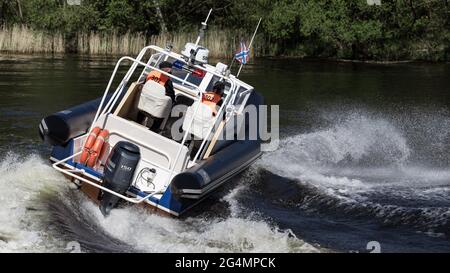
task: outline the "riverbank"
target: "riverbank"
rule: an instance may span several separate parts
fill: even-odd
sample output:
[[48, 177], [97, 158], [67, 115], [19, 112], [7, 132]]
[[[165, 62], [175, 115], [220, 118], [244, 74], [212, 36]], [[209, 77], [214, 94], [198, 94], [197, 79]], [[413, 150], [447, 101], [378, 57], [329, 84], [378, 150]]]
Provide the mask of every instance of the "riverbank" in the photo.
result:
[[[137, 55], [143, 47], [152, 44], [165, 48], [168, 45], [172, 45], [175, 51], [181, 51], [186, 42], [195, 41], [197, 37], [197, 31], [181, 33], [171, 33], [149, 36], [139, 33], [131, 33], [119, 34], [115, 32], [83, 32], [77, 33], [69, 38], [60, 32], [53, 33], [31, 29], [26, 26], [14, 26], [9, 28], [0, 27], [0, 52], [8, 54], [59, 54], [74, 53], [82, 55], [99, 56]], [[439, 44], [430, 45], [423, 42], [417, 41], [401, 50], [394, 50], [390, 47], [378, 48], [379, 53], [371, 56], [351, 58], [351, 53], [336, 52], [336, 54], [327, 54], [323, 53], [313, 54], [314, 44], [303, 42], [294, 47], [283, 47], [283, 51], [276, 41], [266, 40], [262, 34], [257, 36], [251, 52], [252, 57], [264, 57], [286, 59], [315, 59], [342, 62], [354, 62], [384, 64], [391, 64], [420, 61], [431, 62], [449, 62], [447, 51], [445, 47]], [[248, 37], [252, 35], [234, 30], [228, 30], [210, 29], [203, 39], [201, 44], [210, 49], [210, 58], [232, 58], [237, 49], [242, 37]]]
[[[145, 46], [154, 44], [164, 48], [168, 45], [172, 45], [175, 51], [179, 51], [183, 48], [186, 42], [195, 41], [197, 37], [195, 32], [189, 33], [164, 34], [151, 36], [147, 36], [141, 33], [126, 33], [122, 35], [115, 33], [98, 33], [94, 32], [84, 33], [78, 33], [69, 41], [62, 33], [51, 33], [33, 30], [25, 26], [15, 26], [10, 28], [0, 28], [0, 52], [7, 53], [24, 54], [47, 53], [57, 54], [72, 53], [91, 55], [136, 55]], [[247, 35], [240, 35], [234, 32], [225, 30], [210, 30], [204, 38], [202, 44], [210, 50], [210, 57], [215, 58], [231, 58], [233, 53], [236, 51], [236, 45], [240, 42], [238, 37]], [[257, 50], [252, 52], [255, 58], [258, 55]]]

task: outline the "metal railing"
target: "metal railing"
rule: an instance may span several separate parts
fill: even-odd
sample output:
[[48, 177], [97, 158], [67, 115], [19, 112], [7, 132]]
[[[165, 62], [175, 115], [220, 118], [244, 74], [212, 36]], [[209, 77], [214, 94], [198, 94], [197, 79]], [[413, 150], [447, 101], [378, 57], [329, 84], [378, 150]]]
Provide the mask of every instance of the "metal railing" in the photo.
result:
[[107, 192], [125, 200], [132, 203], [137, 204], [141, 203], [155, 195], [165, 193], [161, 190], [157, 191], [151, 193], [144, 197], [138, 198], [131, 198], [118, 193], [100, 185], [85, 178], [81, 176], [75, 174], [75, 172], [78, 172], [84, 174], [85, 170], [80, 169], [74, 170], [67, 170], [60, 167], [58, 166], [61, 164], [65, 162], [74, 158], [82, 153], [82, 151], [81, 151], [71, 156], [57, 162], [56, 162], [52, 165], [54, 169], [55, 169], [63, 173], [97, 188], [98, 188], [103, 191]]
[[[107, 113], [111, 113], [120, 96], [131, 77], [135, 71], [138, 65], [144, 66], [144, 70], [147, 68], [155, 70], [168, 77], [180, 81], [185, 81], [178, 77], [161, 70], [154, 66], [150, 65], [152, 58], [146, 63], [141, 61], [148, 49], [152, 49], [164, 55], [180, 60], [180, 55], [176, 55], [169, 51], [165, 51], [158, 47], [154, 46], [147, 46], [141, 50], [136, 59], [126, 56], [119, 59], [115, 67], [107, 86], [91, 126], [87, 135], [90, 134], [99, 118]], [[80, 169], [69, 171], [58, 166], [74, 158], [82, 153], [82, 150], [69, 157], [54, 163], [53, 168], [65, 174], [75, 178], [99, 189], [114, 195], [129, 202], [137, 204], [143, 202], [155, 195], [164, 193], [172, 178], [177, 163], [188, 136], [190, 135], [190, 130], [200, 107], [198, 103], [185, 134], [175, 157], [173, 166], [169, 165], [170, 174], [167, 181], [162, 189], [151, 193], [144, 197], [138, 198], [131, 198], [118, 193], [80, 176], [74, 173], [79, 173], [84, 174], [86, 170]], [[210, 71], [198, 65], [194, 65], [194, 67], [227, 80], [231, 84], [230, 91], [225, 101], [219, 110], [214, 121], [208, 131], [207, 137], [203, 140], [202, 144], [193, 161], [194, 162], [197, 160], [202, 150], [205, 146], [219, 119], [222, 115], [227, 105], [235, 100], [237, 92], [236, 83], [231, 79], [214, 71]], [[121, 64], [125, 59], [133, 63], [128, 71], [104, 107], [105, 101], [117, 72]], [[189, 82], [184, 82], [198, 92], [198, 96], [196, 100], [201, 102], [203, 91], [199, 87]], [[141, 78], [144, 72], [143, 70], [140, 77]]]

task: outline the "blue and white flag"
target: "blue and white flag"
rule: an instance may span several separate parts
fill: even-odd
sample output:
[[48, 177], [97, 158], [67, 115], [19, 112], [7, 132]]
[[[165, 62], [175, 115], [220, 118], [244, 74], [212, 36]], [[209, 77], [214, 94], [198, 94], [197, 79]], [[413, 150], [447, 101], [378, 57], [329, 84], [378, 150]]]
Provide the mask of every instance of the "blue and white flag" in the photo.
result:
[[240, 45], [240, 52], [238, 52], [235, 56], [236, 60], [242, 64], [244, 64], [244, 65], [248, 63], [250, 55], [250, 51], [247, 48], [244, 42], [241, 42]]

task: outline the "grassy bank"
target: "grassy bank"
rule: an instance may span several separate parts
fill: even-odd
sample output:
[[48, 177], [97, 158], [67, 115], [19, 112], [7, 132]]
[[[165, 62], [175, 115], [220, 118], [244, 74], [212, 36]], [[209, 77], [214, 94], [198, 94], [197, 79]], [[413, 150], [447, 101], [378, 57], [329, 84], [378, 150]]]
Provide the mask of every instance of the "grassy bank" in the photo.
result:
[[[170, 43], [176, 51], [180, 51], [186, 42], [195, 42], [196, 38], [195, 30], [193, 33], [181, 33], [157, 35], [148, 37], [140, 33], [128, 33], [121, 35], [114, 33], [78, 33], [69, 41], [60, 33], [51, 34], [40, 31], [33, 30], [24, 26], [17, 26], [9, 28], [0, 28], [0, 52], [9, 53], [23, 53], [27, 54], [38, 53], [68, 53], [68, 43], [72, 44], [71, 50], [79, 54], [92, 55], [135, 55], [146, 45], [154, 44], [164, 48]], [[210, 57], [217, 58], [231, 58], [232, 54], [236, 51], [236, 46], [239, 42], [240, 35], [230, 31], [216, 30], [210, 30], [202, 41], [202, 45], [206, 46], [210, 51]]]

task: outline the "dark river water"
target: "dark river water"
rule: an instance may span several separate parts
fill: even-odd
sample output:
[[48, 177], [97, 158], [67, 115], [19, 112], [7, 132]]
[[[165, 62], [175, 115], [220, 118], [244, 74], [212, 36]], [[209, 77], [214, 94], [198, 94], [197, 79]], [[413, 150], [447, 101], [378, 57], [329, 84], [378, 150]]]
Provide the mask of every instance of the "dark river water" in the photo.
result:
[[39, 139], [37, 127], [42, 117], [100, 96], [111, 74], [116, 58], [100, 58], [21, 56], [0, 55], [0, 252], [65, 252], [77, 241], [83, 251], [102, 252], [127, 252], [131, 251], [166, 252], [368, 252], [368, 244], [378, 245], [382, 252], [450, 252], [450, 64], [402, 64], [384, 65], [292, 60], [259, 60], [245, 68], [241, 77], [264, 95], [268, 104], [280, 105], [280, 145], [276, 151], [266, 153], [248, 170], [211, 197], [182, 219], [170, 219], [150, 214], [138, 208], [126, 206], [115, 210], [106, 220], [88, 199], [70, 187], [63, 177], [51, 168], [47, 159], [51, 150]]

